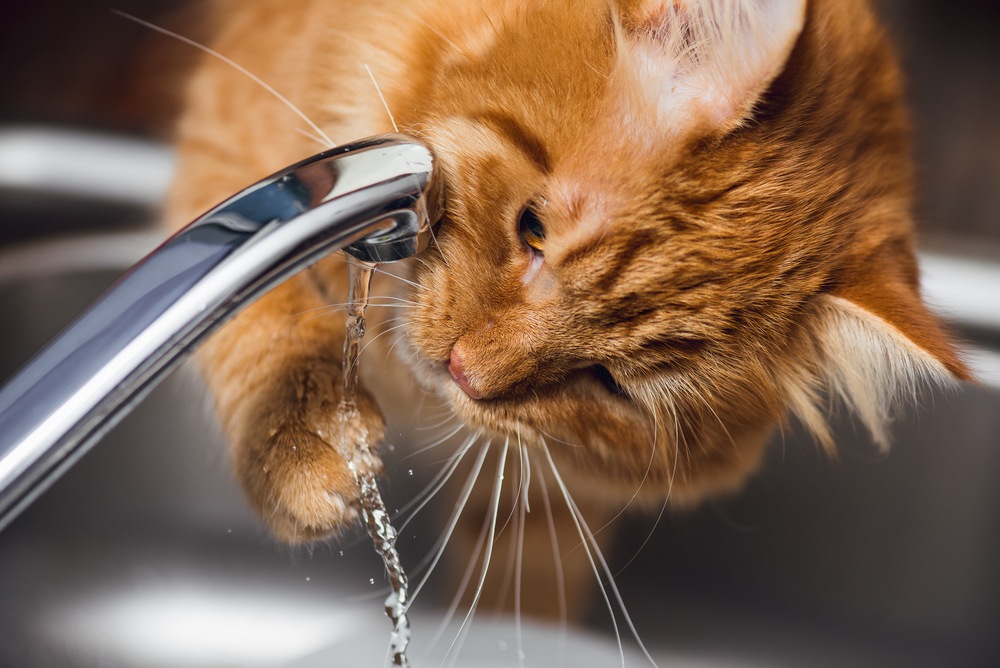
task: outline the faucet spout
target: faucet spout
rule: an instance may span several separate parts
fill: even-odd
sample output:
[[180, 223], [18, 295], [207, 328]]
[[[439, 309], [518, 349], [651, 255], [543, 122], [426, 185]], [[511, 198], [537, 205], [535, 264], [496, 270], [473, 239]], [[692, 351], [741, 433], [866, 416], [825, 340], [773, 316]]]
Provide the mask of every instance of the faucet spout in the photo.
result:
[[434, 157], [425, 144], [391, 134], [331, 149], [289, 167], [253, 185], [204, 214], [138, 263], [0, 390], [0, 531], [88, 449], [211, 332], [275, 285], [339, 248], [368, 262], [391, 262], [415, 255], [426, 247], [442, 209], [443, 188]]

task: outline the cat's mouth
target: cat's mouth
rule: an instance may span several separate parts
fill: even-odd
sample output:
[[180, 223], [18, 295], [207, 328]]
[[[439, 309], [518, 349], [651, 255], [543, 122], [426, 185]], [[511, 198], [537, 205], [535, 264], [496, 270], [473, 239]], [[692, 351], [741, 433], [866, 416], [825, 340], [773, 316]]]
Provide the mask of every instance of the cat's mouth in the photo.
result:
[[597, 390], [603, 397], [632, 404], [634, 401], [628, 390], [618, 383], [608, 368], [599, 364], [582, 367], [569, 373], [563, 381], [543, 387], [525, 389], [495, 398], [481, 398], [470, 385], [460, 368], [456, 369], [453, 359], [434, 365], [433, 373], [437, 382], [449, 385], [448, 393], [466, 400], [471, 400], [476, 405], [506, 405], [537, 398], [540, 392], [557, 392], [568, 389], [578, 389], [581, 385], [593, 390]]
[[582, 370], [589, 375], [614, 398], [624, 400], [632, 403], [633, 399], [626, 389], [617, 382], [611, 372], [605, 366], [597, 364]]

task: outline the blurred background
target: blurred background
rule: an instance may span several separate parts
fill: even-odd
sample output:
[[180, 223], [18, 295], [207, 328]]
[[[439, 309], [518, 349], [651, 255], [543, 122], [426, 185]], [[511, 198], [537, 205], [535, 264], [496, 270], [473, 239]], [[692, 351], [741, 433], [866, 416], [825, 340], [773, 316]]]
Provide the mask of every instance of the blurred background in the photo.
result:
[[[688, 513], [655, 517], [632, 517], [611, 561], [640, 631], [672, 665], [793, 666], [1000, 666], [1000, 397], [995, 382], [950, 393], [930, 393], [897, 425], [892, 453], [879, 455], [860, 428], [843, 419], [837, 428], [843, 456], [832, 463], [792, 427], [776, 440], [767, 469], [740, 496]], [[197, 382], [182, 372], [163, 387], [0, 537], [0, 666], [278, 666], [324, 654], [346, 610], [374, 611], [379, 653], [386, 625], [373, 601], [353, 602], [383, 577], [366, 544], [329, 545], [313, 551], [289, 550], [270, 541], [243, 503]], [[145, 29], [92, 2], [5, 0], [0, 6], [0, 256], [0, 375], [6, 376], [155, 241], [153, 226], [171, 164], [168, 143], [183, 77], [197, 55], [194, 50]], [[984, 352], [1000, 350], [1000, 86], [1000, 3], [879, 0], [876, 4], [895, 38], [910, 82], [919, 173], [917, 221], [925, 247], [948, 261], [933, 265], [935, 276], [965, 275], [965, 282], [934, 302]], [[120, 0], [115, 8], [201, 39], [201, 3], [161, 0]], [[53, 141], [64, 151], [71, 143], [82, 161], [98, 154], [90, 178], [51, 188], [43, 178], [21, 179], [28, 163], [51, 169], [37, 147]], [[414, 490], [401, 462], [389, 494], [404, 501]], [[433, 536], [418, 534], [403, 555], [422, 556]], [[607, 615], [595, 604], [589, 624], [607, 635]], [[962, 317], [954, 303], [970, 295], [979, 316]], [[132, 178], [134, 187], [106, 192], [100, 184]], [[128, 158], [129, 174], [114, 170], [115, 156]], [[52, 129], [85, 131], [81, 135], [50, 134]]]

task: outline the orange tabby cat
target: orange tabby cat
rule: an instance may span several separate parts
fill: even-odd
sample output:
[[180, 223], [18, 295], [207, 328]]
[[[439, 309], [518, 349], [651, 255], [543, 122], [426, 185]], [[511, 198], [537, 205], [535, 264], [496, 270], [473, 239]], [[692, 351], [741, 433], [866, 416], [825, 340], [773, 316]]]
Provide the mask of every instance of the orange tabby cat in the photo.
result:
[[[445, 398], [455, 416], [485, 440], [523, 444], [536, 463], [552, 459], [579, 503], [598, 515], [616, 510], [633, 497], [684, 504], [736, 489], [758, 465], [769, 434], [791, 413], [831, 448], [823, 407], [827, 393], [843, 398], [882, 445], [895, 400], [918, 384], [966, 377], [967, 372], [938, 323], [920, 301], [911, 227], [908, 129], [894, 57], [865, 0], [371, 0], [219, 0], [214, 48], [273, 86], [337, 143], [392, 130], [392, 123], [429, 143], [444, 167], [448, 204], [434, 247], [404, 269], [410, 284], [381, 275], [373, 293], [404, 296], [408, 309], [372, 309], [370, 331], [382, 331], [400, 314], [406, 333], [393, 361], [383, 363], [394, 336], [373, 341], [361, 411], [372, 433], [381, 438], [384, 424], [375, 400], [404, 414], [416, 410], [418, 385]], [[345, 261], [335, 256], [280, 286], [212, 338], [200, 356], [248, 496], [279, 537], [300, 542], [328, 535], [354, 519], [358, 489], [327, 435], [335, 433], [345, 316], [316, 309], [344, 301]], [[207, 57], [192, 82], [179, 135], [180, 167], [172, 198], [171, 220], [183, 222], [246, 184], [322, 148], [287, 106], [227, 63]], [[552, 560], [548, 546], [527, 549], [526, 576], [541, 612], [551, 612]], [[525, 521], [528, 541], [550, 539], [538, 505]], [[576, 529], [553, 502], [559, 532]], [[578, 553], [569, 576], [589, 568]], [[365, 65], [381, 85], [384, 106]]]

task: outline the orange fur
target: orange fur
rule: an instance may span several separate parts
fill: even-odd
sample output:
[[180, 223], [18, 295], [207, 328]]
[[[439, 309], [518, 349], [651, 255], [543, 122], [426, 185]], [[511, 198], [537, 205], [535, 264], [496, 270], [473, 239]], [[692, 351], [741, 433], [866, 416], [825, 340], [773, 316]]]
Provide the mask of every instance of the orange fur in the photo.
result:
[[[444, 397], [463, 422], [502, 438], [515, 434], [534, 448], [547, 444], [576, 488], [609, 507], [633, 496], [686, 503], [737, 488], [758, 465], [770, 431], [792, 411], [828, 445], [821, 396], [839, 393], [882, 441], [895, 396], [914, 383], [968, 377], [947, 336], [919, 299], [910, 215], [908, 124], [892, 51], [864, 0], [620, 0], [333, 2], [326, 0], [219, 1], [220, 30], [212, 46], [273, 85], [338, 142], [390, 130], [389, 118], [364, 66], [369, 66], [400, 129], [428, 141], [444, 166], [449, 201], [435, 247], [408, 268], [416, 289], [386, 279], [375, 292], [405, 294], [417, 304], [408, 311], [404, 355], [420, 385]], [[343, 299], [343, 261], [332, 258], [266, 296], [211, 341], [200, 356], [251, 500], [283, 538], [303, 541], [335, 530], [349, 519], [357, 493], [333, 449], [321, 447], [337, 396], [343, 315], [311, 317], [309, 311]], [[190, 86], [188, 110], [179, 129], [180, 171], [171, 202], [171, 219], [183, 222], [237, 188], [320, 148], [296, 130], [300, 121], [264, 90], [219, 61], [206, 58]], [[529, 202], [539, 203], [546, 234], [544, 261], [528, 273], [533, 255], [518, 238], [518, 215]], [[395, 393], [397, 406], [416, 405], [399, 397], [406, 370], [396, 362], [372, 393]], [[381, 434], [379, 409], [366, 400], [365, 419]], [[458, 358], [468, 393], [448, 373]], [[387, 324], [373, 311], [373, 331]]]

